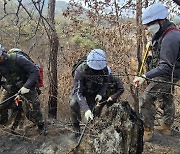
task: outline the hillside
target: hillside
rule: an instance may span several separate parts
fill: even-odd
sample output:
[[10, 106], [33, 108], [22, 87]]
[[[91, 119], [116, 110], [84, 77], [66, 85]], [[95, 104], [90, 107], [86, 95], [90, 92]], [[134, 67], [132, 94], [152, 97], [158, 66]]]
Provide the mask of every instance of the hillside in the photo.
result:
[[[56, 9], [55, 7], [56, 11], [56, 14], [61, 13], [62, 13], [62, 11], [66, 9], [68, 6], [70, 4], [64, 1], [56, 1]], [[31, 0], [23, 0], [22, 3], [24, 5], [28, 8], [31, 9], [32, 5], [32, 4]], [[48, 5], [48, 0], [45, 0], [44, 5], [44, 13], [47, 13]], [[16, 4], [18, 4], [18, 2], [16, 1], [13, 2]], [[42, 6], [42, 2], [41, 1], [40, 6]]]

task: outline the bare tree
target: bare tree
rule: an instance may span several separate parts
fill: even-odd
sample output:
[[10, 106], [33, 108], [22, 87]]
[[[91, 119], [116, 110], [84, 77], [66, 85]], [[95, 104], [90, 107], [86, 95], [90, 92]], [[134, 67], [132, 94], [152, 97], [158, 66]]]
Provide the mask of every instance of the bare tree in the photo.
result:
[[50, 26], [49, 27], [48, 32], [50, 47], [49, 64], [49, 79], [50, 81], [49, 96], [48, 104], [49, 108], [49, 112], [48, 116], [52, 118], [57, 118], [57, 100], [58, 90], [57, 81], [58, 83], [57, 76], [57, 56], [58, 52], [59, 42], [57, 34], [55, 27], [55, 6], [56, 0], [49, 0], [48, 5], [48, 18]]
[[[19, 31], [18, 37], [16, 37], [17, 43], [18, 44], [20, 39], [22, 38], [24, 33], [21, 33], [24, 31], [23, 27], [26, 27], [22, 24], [25, 23], [34, 23], [33, 26], [34, 26], [33, 33], [32, 32], [30, 36], [29, 34], [26, 36], [29, 36], [29, 40], [33, 38], [38, 36], [40, 34], [39, 31], [43, 32], [43, 28], [46, 32], [47, 33], [43, 36], [47, 35], [48, 37], [49, 44], [50, 48], [49, 57], [48, 72], [49, 76], [49, 98], [48, 102], [49, 108], [49, 116], [55, 118], [56, 118], [57, 110], [57, 93], [58, 88], [57, 79], [57, 57], [59, 42], [55, 27], [55, 0], [49, 0], [48, 3], [48, 18], [44, 17], [43, 14], [43, 10], [45, 2], [45, 0], [39, 0], [37, 1], [33, 0], [29, 1], [29, 4], [32, 4], [27, 6], [26, 2], [24, 2], [24, 4], [22, 0], [18, 0], [17, 6], [16, 3], [11, 2], [7, 1], [4, 0], [3, 10], [4, 14], [1, 18], [1, 20], [5, 19], [8, 16], [13, 15], [14, 17], [13, 21], [15, 21], [15, 26], [17, 26]], [[14, 10], [10, 12], [7, 5], [12, 3], [15, 7]], [[36, 43], [41, 41], [37, 40]]]
[[[141, 57], [142, 53], [142, 26], [141, 22], [142, 8], [142, 0], [137, 0], [136, 3], [136, 17], [137, 33], [137, 52], [138, 68], [138, 72], [139, 72], [141, 64], [142, 64], [142, 55]], [[138, 88], [136, 88], [136, 93], [137, 97], [135, 101], [135, 105], [134, 107], [137, 114], [139, 113], [139, 109], [138, 96]], [[139, 73], [138, 74], [139, 76]]]

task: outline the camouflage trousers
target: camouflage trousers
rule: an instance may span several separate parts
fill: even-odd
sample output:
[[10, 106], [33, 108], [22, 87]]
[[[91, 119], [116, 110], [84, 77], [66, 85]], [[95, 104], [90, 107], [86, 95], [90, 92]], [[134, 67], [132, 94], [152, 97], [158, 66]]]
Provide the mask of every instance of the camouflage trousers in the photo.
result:
[[[44, 122], [42, 117], [42, 113], [40, 109], [40, 102], [38, 96], [38, 94], [36, 90], [30, 90], [30, 92], [22, 96], [22, 104], [15, 104], [14, 98], [13, 98], [5, 103], [1, 105], [0, 106], [0, 124], [6, 124], [8, 121], [9, 116], [8, 113], [8, 109], [11, 109], [12, 111], [12, 115], [16, 116], [13, 118], [15, 119], [14, 123], [14, 127], [18, 127], [17, 126], [21, 120], [24, 112], [26, 116], [30, 121], [31, 121], [37, 125], [39, 126], [44, 125]], [[10, 92], [6, 92], [2, 100], [4, 100], [15, 94], [16, 93]], [[17, 114], [14, 114], [15, 113]]]
[[[156, 112], [156, 108], [155, 104], [158, 100], [159, 101], [160, 107], [163, 111], [164, 112], [163, 116], [163, 120], [164, 124], [172, 125], [174, 121], [175, 109], [174, 103], [173, 102], [174, 86], [171, 84], [164, 83], [160, 83], [162, 81], [168, 82], [172, 82], [170, 78], [162, 77], [157, 77], [153, 79], [159, 82], [154, 82], [152, 81], [145, 90], [141, 98], [140, 99], [140, 111], [142, 118], [142, 119], [144, 122], [144, 126], [149, 128], [153, 130], [155, 117]], [[174, 79], [174, 82], [177, 82], [177, 80], [175, 81]]]

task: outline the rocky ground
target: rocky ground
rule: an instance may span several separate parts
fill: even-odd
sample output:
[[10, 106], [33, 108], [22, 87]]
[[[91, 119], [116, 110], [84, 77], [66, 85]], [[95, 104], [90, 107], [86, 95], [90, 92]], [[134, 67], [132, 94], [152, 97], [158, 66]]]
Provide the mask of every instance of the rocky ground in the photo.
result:
[[[46, 136], [42, 136], [38, 135], [37, 129], [36, 127], [28, 128], [28, 129], [25, 135], [23, 135], [24, 132], [16, 130], [21, 134], [12, 134], [7, 127], [0, 127], [0, 153], [3, 154], [62, 154], [73, 153], [72, 150], [77, 144], [74, 140], [70, 139], [70, 135], [72, 131], [70, 123], [66, 123], [63, 121], [56, 121], [49, 121], [47, 125], [48, 130], [49, 134]], [[180, 123], [178, 113], [176, 116], [175, 122], [173, 128], [172, 136], [166, 136], [159, 133], [155, 132], [154, 136], [151, 142], [144, 143], [144, 147], [143, 154], [180, 154]], [[90, 154], [93, 153], [91, 147], [94, 148], [94, 144], [95, 140], [92, 140], [96, 137], [95, 133], [102, 133], [102, 128], [97, 128], [101, 125], [102, 119], [100, 123], [94, 122], [96, 123], [91, 123], [87, 130], [81, 145], [78, 153]], [[104, 147], [111, 144], [111, 140], [113, 142], [115, 141], [111, 138], [107, 143], [107, 141], [102, 143], [102, 150], [106, 150]], [[110, 152], [101, 151], [101, 153], [105, 154]], [[109, 153], [119, 153], [121, 152], [115, 151]], [[102, 135], [107, 137], [108, 132]], [[105, 119], [109, 122], [110, 119]], [[113, 127], [110, 125], [109, 129]], [[113, 132], [114, 136], [117, 135]], [[108, 130], [107, 127], [104, 129]], [[84, 126], [82, 124], [82, 129]], [[102, 136], [97, 136], [102, 138]], [[120, 140], [117, 141], [120, 143]], [[88, 133], [92, 133], [91, 135]], [[116, 142], [116, 146], [118, 147]]]

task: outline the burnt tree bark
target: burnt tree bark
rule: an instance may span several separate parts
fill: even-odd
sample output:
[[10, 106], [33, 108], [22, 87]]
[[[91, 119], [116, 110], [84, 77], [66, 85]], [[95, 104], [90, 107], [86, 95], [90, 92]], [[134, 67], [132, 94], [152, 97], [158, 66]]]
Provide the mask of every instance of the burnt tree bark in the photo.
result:
[[[137, 34], [137, 52], [138, 68], [138, 73], [140, 69], [140, 67], [142, 63], [142, 48], [143, 50], [142, 46], [143, 42], [142, 44], [142, 26], [141, 22], [142, 10], [142, 0], [137, 0], [136, 5], [136, 18]], [[138, 116], [139, 112], [139, 108], [138, 95], [138, 86], [135, 90], [136, 96], [137, 98], [135, 100], [134, 108]], [[139, 73], [137, 74], [140, 75]]]
[[48, 3], [48, 13], [49, 27], [48, 31], [50, 47], [49, 62], [49, 76], [50, 86], [49, 90], [48, 111], [48, 116], [52, 118], [57, 118], [57, 100], [58, 90], [57, 69], [57, 58], [59, 43], [59, 41], [55, 27], [55, 18], [54, 20], [55, 14], [55, 6], [56, 0], [49, 0]]
[[142, 51], [141, 53], [142, 49], [142, 26], [141, 22], [142, 10], [142, 0], [137, 0], [136, 9], [136, 18], [137, 34], [137, 52], [138, 68], [138, 72], [139, 72], [142, 61]]

